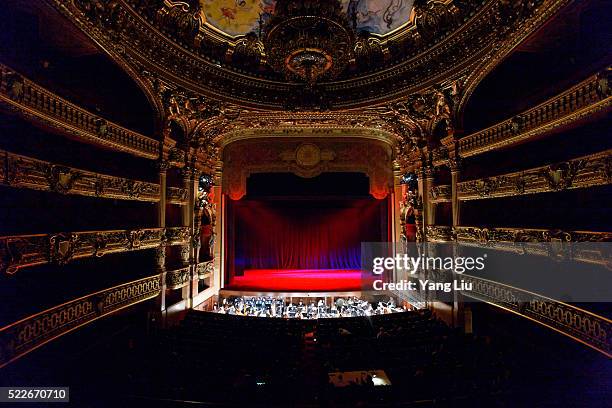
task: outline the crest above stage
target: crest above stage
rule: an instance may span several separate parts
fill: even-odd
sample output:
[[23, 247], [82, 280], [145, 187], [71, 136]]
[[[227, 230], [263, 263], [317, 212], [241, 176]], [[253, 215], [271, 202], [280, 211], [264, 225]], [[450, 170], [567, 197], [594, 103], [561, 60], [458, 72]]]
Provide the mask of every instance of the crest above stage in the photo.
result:
[[223, 153], [223, 191], [233, 200], [239, 200], [247, 194], [247, 178], [253, 173], [292, 173], [305, 178], [311, 178], [327, 172], [356, 172], [366, 174], [369, 178], [370, 187], [369, 192], [375, 199], [384, 199], [393, 190], [393, 151], [390, 145], [378, 140], [339, 138], [275, 138], [277, 137], [237, 141], [226, 146]]

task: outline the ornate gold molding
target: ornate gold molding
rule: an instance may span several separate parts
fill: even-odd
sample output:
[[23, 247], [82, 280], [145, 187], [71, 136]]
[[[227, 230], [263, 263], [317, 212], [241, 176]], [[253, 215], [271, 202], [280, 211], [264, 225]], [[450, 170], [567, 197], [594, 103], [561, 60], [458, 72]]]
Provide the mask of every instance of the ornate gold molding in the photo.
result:
[[435, 203], [446, 202], [451, 202], [452, 190], [450, 185], [439, 185], [431, 188], [430, 193], [431, 202]]
[[189, 242], [189, 229], [185, 227], [176, 227], [172, 228], [156, 228], [129, 230], [90, 231], [82, 232], [65, 232], [49, 234], [22, 235], [6, 236], [0, 237], [0, 273], [14, 274], [19, 270], [24, 268], [43, 264], [52, 263], [63, 265], [77, 259], [91, 257], [101, 257], [108, 254], [155, 248], [163, 244], [174, 245], [181, 245]]
[[215, 261], [212, 260], [208, 261], [200, 262], [197, 266], [197, 270], [199, 279], [205, 279], [212, 276], [212, 275], [214, 271], [214, 262]]
[[167, 197], [168, 203], [182, 205], [186, 205], [187, 199], [187, 190], [184, 188], [171, 187], [167, 187]]
[[[172, 83], [197, 93], [247, 106], [256, 106], [274, 109], [293, 106], [330, 106], [344, 108], [371, 105], [374, 101], [382, 103], [473, 71], [476, 64], [489, 63], [507, 43], [516, 44], [533, 32], [569, 0], [495, 0], [483, 2], [452, 2], [446, 5], [438, 1], [415, 7], [417, 17], [414, 30], [410, 30], [410, 35], [396, 36], [380, 46], [380, 52], [389, 54], [382, 69], [373, 70], [321, 85], [321, 89], [310, 92], [301, 85], [280, 81], [278, 77], [242, 69], [233, 69], [218, 56], [227, 52], [228, 44], [217, 36], [203, 36], [193, 10], [184, 3], [172, 8], [172, 13], [164, 13], [163, 3], [144, 1], [135, 3], [122, 0], [103, 2], [88, 0], [71, 1], [63, 0], [48, 0], [52, 5], [101, 46], [147, 89], [148, 95], [159, 94], [161, 82]], [[225, 56], [231, 58], [238, 50], [234, 50]], [[495, 58], [495, 64], [501, 59]]]
[[392, 163], [393, 149], [388, 144], [373, 140], [360, 140], [352, 138], [326, 138], [322, 139], [312, 138], [263, 138], [258, 140], [246, 140], [228, 145], [223, 151], [223, 190], [233, 200], [238, 200], [246, 194], [246, 181], [250, 174], [266, 172], [290, 172], [302, 177], [313, 177], [325, 172], [362, 172], [369, 176], [371, 195], [378, 199], [384, 198], [392, 191], [393, 181]]
[[425, 227], [426, 238], [427, 242], [436, 242], [440, 243], [447, 242], [451, 242], [454, 240], [453, 229], [449, 226], [445, 226], [431, 225]]
[[109, 314], [155, 297], [160, 293], [161, 287], [159, 274], [123, 284], [82, 297], [54, 307], [11, 324], [0, 329], [0, 368], [12, 362], [30, 352], [59, 337]]
[[589, 346], [612, 358], [612, 321], [606, 318], [570, 305], [539, 295], [499, 283], [480, 278], [462, 274], [462, 280], [473, 286], [471, 291], [462, 291], [463, 295], [480, 300], [514, 313], [550, 328], [571, 338]]
[[85, 142], [132, 154], [143, 158], [156, 159], [159, 155], [159, 142], [104, 119], [64, 99], [24, 77], [7, 66], [0, 64], [0, 104], [10, 111], [15, 112], [26, 119], [52, 128], [62, 133], [74, 136]]
[[[610, 81], [612, 70], [608, 68], [590, 77], [548, 100], [511, 118], [485, 129], [459, 139], [459, 153], [461, 157], [468, 157], [517, 144], [575, 123], [598, 114], [610, 111], [612, 107], [612, 85]], [[434, 164], [438, 165], [444, 164], [444, 159]]]
[[[153, 202], [158, 202], [160, 198], [160, 188], [158, 184], [106, 175], [44, 161], [0, 150], [0, 184], [15, 188], [23, 188], [54, 192], [62, 194], [71, 194], [104, 198]], [[169, 188], [167, 193], [170, 203], [182, 204], [186, 203], [186, 194], [183, 188]]]
[[571, 254], [567, 252], [567, 247], [560, 246], [559, 251], [554, 251], [550, 243], [585, 243], [608, 242], [612, 241], [612, 233], [583, 231], [570, 231], [522, 228], [487, 228], [464, 226], [453, 227], [447, 226], [428, 226], [426, 230], [428, 242], [456, 242], [463, 245], [486, 248], [519, 254], [526, 254], [552, 257], [558, 259], [561, 255], [565, 259], [600, 265], [612, 268], [611, 254], [602, 248], [576, 245], [571, 248]]
[[563, 162], [487, 178], [462, 182], [458, 183], [458, 195], [460, 200], [471, 200], [512, 196], [559, 191], [612, 184], [612, 150], [585, 156]]
[[187, 267], [175, 270], [166, 272], [166, 284], [168, 289], [176, 289], [181, 288], [189, 284], [190, 276], [190, 267]]
[[612, 233], [606, 232], [576, 231], [567, 231], [551, 229], [507, 228], [502, 227], [492, 228], [465, 226], [452, 227], [448, 226], [427, 226], [426, 230], [427, 242], [456, 242], [463, 245], [486, 248], [519, 254], [526, 254], [551, 257], [556, 259], [560, 258], [598, 265], [608, 268], [612, 268], [612, 262], [611, 253], [602, 247], [575, 245], [571, 246], [571, 252], [569, 246], [561, 245], [557, 248], [555, 244], [578, 243], [599, 243], [612, 241]]
[[264, 137], [351, 137], [378, 140], [393, 145], [405, 135], [398, 132], [389, 124], [389, 111], [384, 109], [380, 110], [373, 109], [369, 111], [321, 112], [273, 112], [243, 111], [235, 121], [220, 134], [220, 145], [222, 149], [229, 144], [246, 139], [256, 139]]

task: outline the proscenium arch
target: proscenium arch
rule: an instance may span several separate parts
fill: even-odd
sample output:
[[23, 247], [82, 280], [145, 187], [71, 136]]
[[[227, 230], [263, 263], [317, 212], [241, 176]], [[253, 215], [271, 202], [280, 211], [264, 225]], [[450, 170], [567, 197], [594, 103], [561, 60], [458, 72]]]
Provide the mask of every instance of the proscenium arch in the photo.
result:
[[[223, 192], [229, 194], [232, 199], [238, 199], [246, 194], [246, 179], [251, 174], [261, 172], [292, 172], [302, 177], [313, 177], [324, 172], [332, 172], [355, 171], [365, 173], [370, 179], [370, 193], [378, 200], [392, 194], [398, 167], [396, 162], [398, 143], [396, 134], [371, 128], [306, 128], [294, 129], [290, 134], [284, 128], [272, 128], [268, 129], [258, 129], [254, 133], [252, 128], [232, 132], [222, 139], [220, 145], [220, 164], [217, 175], [221, 183]], [[336, 155], [337, 144], [345, 144], [350, 150], [362, 148], [368, 142], [372, 145], [371, 156], [369, 148], [363, 162], [347, 164], [334, 158], [326, 159], [322, 158], [315, 166], [302, 168], [294, 155], [289, 159], [281, 158], [281, 155], [297, 153], [300, 145], [314, 144], [319, 148], [322, 155], [327, 154]], [[238, 167], [227, 162], [228, 149], [240, 149], [251, 142], [259, 145], [266, 144], [275, 148], [279, 158], [272, 161], [263, 161], [259, 163], [240, 164]], [[372, 157], [381, 158], [373, 161]], [[243, 157], [240, 153], [237, 157]]]

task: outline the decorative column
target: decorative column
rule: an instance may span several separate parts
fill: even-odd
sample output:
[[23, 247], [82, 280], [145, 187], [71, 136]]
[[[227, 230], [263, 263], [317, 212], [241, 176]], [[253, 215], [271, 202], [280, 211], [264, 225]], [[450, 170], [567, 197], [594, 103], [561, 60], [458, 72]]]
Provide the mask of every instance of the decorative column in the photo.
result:
[[405, 192], [406, 189], [404, 185], [401, 184], [401, 179], [400, 175], [396, 174], [393, 179], [394, 181], [394, 190], [392, 198], [393, 212], [392, 211], [393, 216], [391, 221], [393, 224], [393, 230], [392, 232], [393, 242], [398, 243], [402, 243], [403, 229], [403, 222], [401, 218], [402, 210], [402, 204], [404, 200]]
[[456, 227], [460, 225], [460, 203], [458, 191], [458, 185], [460, 176], [461, 166], [461, 162], [459, 158], [454, 158], [449, 160], [449, 166], [451, 173], [452, 204], [452, 226]]
[[[183, 299], [185, 302], [185, 307], [189, 308], [193, 307], [193, 285], [194, 267], [193, 263], [194, 259], [193, 247], [194, 225], [194, 214], [196, 189], [195, 184], [197, 180], [195, 168], [187, 166], [182, 169], [183, 186], [187, 194], [187, 203], [182, 207], [181, 218], [183, 226], [188, 228], [190, 238], [186, 244], [181, 246], [181, 262], [184, 267], [189, 267], [190, 284], [183, 287], [182, 291]], [[195, 290], [197, 295], [197, 281], [195, 283]], [[197, 269], [195, 272], [197, 278]]]
[[[191, 242], [192, 240], [192, 262], [190, 280], [190, 296], [193, 299], [199, 294], [199, 260], [201, 245], [201, 230], [202, 218], [207, 199], [206, 194], [201, 185], [202, 174], [198, 173], [194, 175], [194, 189], [195, 193], [193, 209], [193, 232]], [[196, 306], [192, 301], [192, 307]]]
[[212, 186], [213, 204], [216, 209], [216, 220], [213, 231], [214, 237], [211, 250], [213, 254], [213, 274], [211, 281], [216, 289], [217, 291], [222, 289], [224, 285], [224, 276], [225, 272], [224, 267], [224, 244], [225, 240], [224, 225], [226, 218], [224, 197], [221, 185]]
[[[159, 247], [157, 247], [155, 255], [156, 259], [156, 267], [160, 277], [160, 284], [161, 290], [157, 300], [157, 310], [161, 312], [162, 318], [162, 324], [165, 319], [166, 303], [166, 270], [165, 266], [166, 252], [166, 243], [165, 230], [164, 230], [162, 239]], [[166, 208], [167, 186], [167, 170], [169, 166], [168, 162], [164, 160], [160, 160], [156, 164], [158, 170], [160, 190], [160, 197], [157, 210], [157, 227], [165, 229], [166, 225]]]
[[435, 225], [435, 207], [431, 200], [430, 192], [434, 182], [434, 170], [432, 166], [427, 165], [423, 167], [421, 174], [423, 179], [422, 184], [422, 195], [424, 215], [424, 226], [423, 230], [426, 235], [427, 232], [427, 227], [431, 225]]
[[[453, 231], [452, 236], [455, 237], [455, 228], [460, 225], [460, 204], [458, 188], [461, 166], [461, 161], [459, 157], [455, 156], [449, 160], [449, 166], [451, 173], [451, 189], [452, 211], [452, 223]], [[453, 293], [453, 301], [452, 318], [454, 327], [463, 327], [465, 323], [465, 309], [463, 296], [460, 291], [454, 290]], [[461, 252], [458, 243], [454, 241], [453, 246], [453, 255], [456, 259], [461, 256]]]
[[417, 186], [418, 190], [416, 199], [415, 212], [415, 222], [417, 242], [424, 242], [426, 239], [425, 230], [426, 214], [426, 208], [427, 198], [425, 192], [426, 185], [425, 180], [425, 173], [422, 167], [418, 173], [417, 182]]

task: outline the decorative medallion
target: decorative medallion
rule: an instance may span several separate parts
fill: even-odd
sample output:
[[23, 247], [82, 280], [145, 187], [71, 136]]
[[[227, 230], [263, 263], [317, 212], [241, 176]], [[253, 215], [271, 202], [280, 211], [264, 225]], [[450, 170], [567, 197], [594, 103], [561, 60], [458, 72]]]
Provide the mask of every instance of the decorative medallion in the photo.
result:
[[306, 167], [313, 167], [320, 163], [321, 159], [321, 152], [318, 146], [314, 144], [308, 143], [300, 145], [296, 151], [296, 163], [301, 166]]

